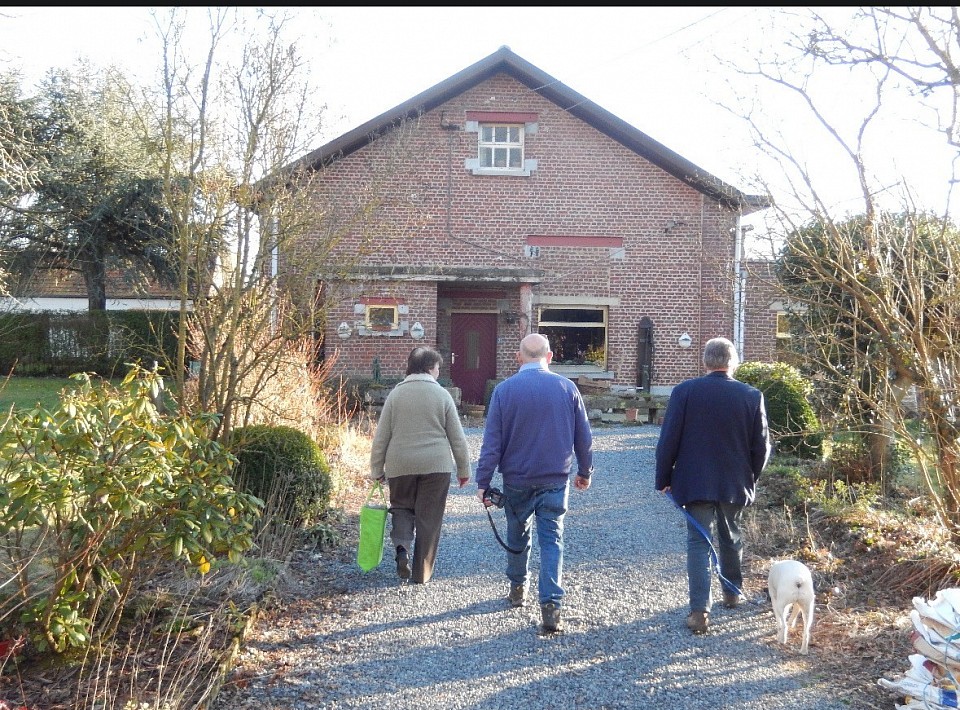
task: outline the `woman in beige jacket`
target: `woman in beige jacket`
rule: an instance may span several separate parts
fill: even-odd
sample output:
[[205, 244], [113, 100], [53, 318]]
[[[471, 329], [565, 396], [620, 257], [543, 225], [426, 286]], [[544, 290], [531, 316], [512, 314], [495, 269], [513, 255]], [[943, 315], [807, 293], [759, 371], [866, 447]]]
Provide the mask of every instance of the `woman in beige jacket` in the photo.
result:
[[452, 473], [456, 473], [460, 488], [466, 486], [470, 477], [469, 450], [453, 397], [437, 381], [443, 356], [430, 347], [415, 347], [409, 355], [406, 376], [388, 395], [378, 421], [371, 452], [371, 479], [387, 481], [390, 495], [391, 539], [396, 551], [397, 574], [402, 579], [411, 579], [410, 551], [413, 555], [412, 578], [415, 583], [427, 583], [432, 576]]

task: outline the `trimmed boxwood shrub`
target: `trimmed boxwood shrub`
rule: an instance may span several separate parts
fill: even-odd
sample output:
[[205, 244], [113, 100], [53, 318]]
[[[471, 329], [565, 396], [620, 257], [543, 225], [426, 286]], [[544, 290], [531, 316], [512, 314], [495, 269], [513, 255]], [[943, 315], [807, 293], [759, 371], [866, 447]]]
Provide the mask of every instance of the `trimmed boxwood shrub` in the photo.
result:
[[301, 525], [312, 525], [328, 509], [333, 489], [330, 467], [322, 450], [308, 435], [292, 427], [280, 425], [253, 425], [235, 429], [231, 436], [231, 451], [238, 459], [235, 480], [245, 491], [265, 501], [280, 495], [276, 503], [277, 510], [289, 523]]
[[756, 387], [764, 394], [770, 432], [776, 443], [776, 452], [806, 459], [817, 459], [823, 455], [823, 438], [821, 426], [808, 398], [812, 391], [812, 384], [794, 367], [785, 363], [744, 362], [735, 371], [736, 379]]

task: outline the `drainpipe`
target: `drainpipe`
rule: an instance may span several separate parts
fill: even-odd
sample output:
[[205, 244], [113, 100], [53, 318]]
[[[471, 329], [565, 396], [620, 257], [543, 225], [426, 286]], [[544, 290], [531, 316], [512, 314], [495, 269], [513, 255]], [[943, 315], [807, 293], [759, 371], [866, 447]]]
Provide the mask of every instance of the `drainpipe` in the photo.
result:
[[733, 298], [734, 309], [733, 340], [735, 347], [741, 361], [743, 360], [745, 331], [745, 286], [746, 276], [744, 264], [744, 235], [753, 229], [753, 225], [745, 225], [741, 224], [742, 215], [738, 215], [736, 225], [733, 230], [735, 235], [734, 289]]

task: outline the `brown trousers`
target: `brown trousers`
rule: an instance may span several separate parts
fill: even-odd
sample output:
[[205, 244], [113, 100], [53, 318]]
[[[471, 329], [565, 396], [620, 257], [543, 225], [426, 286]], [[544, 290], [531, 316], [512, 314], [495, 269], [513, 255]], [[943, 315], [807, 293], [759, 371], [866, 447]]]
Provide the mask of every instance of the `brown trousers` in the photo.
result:
[[390, 496], [391, 528], [391, 538], [394, 548], [403, 546], [409, 554], [412, 549], [412, 578], [415, 583], [427, 583], [432, 576], [440, 537], [442, 521], [451, 480], [450, 472], [408, 475], [388, 478]]

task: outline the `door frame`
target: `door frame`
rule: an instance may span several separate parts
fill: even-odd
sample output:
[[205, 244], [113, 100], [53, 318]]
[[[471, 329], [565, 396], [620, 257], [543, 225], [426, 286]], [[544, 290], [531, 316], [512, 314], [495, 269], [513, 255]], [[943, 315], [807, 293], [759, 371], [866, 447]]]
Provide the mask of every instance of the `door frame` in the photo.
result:
[[[487, 380], [496, 378], [498, 357], [499, 324], [497, 311], [485, 309], [464, 309], [451, 311], [451, 356], [450, 371], [452, 384], [460, 388], [462, 401], [466, 403], [484, 404], [485, 390]], [[479, 368], [473, 380], [467, 381], [467, 371], [456, 370], [457, 348], [454, 339], [461, 330], [457, 328], [457, 321], [459, 316], [484, 316], [492, 325], [488, 341], [478, 346], [482, 354], [485, 345], [490, 354], [491, 360], [489, 368]], [[471, 395], [471, 390], [476, 393]]]

